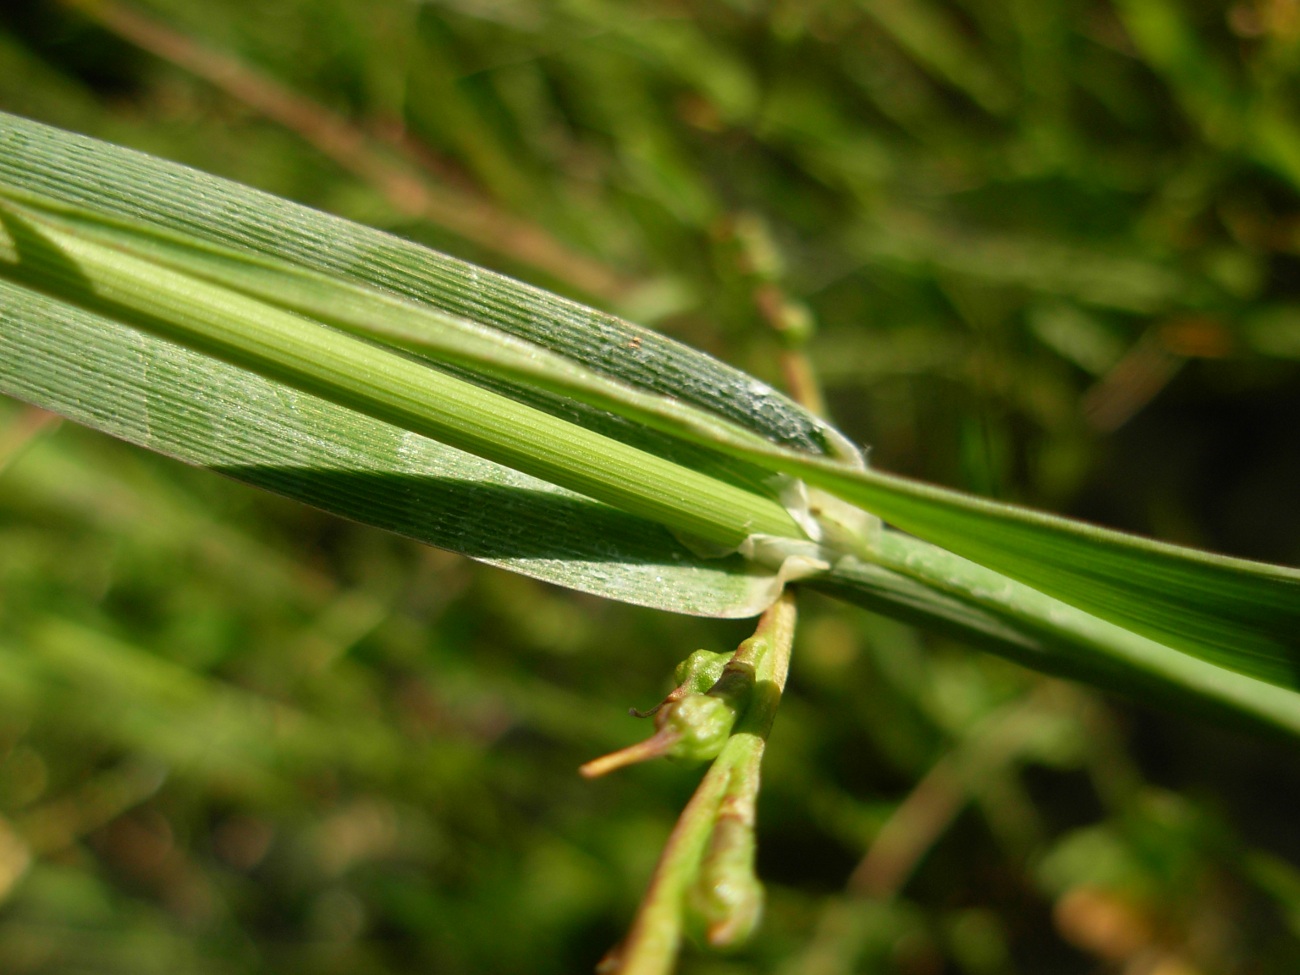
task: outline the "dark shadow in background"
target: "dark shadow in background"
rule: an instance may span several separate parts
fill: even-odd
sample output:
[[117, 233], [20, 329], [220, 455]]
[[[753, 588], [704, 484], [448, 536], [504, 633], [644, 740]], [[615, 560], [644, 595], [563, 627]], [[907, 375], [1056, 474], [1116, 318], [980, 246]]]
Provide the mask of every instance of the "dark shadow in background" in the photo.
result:
[[49, 0], [3, 0], [0, 4], [0, 29], [13, 35], [25, 50], [37, 57], [55, 71], [84, 84], [99, 96], [112, 99], [130, 99], [142, 93], [145, 87], [142, 78], [149, 66], [149, 60], [140, 51], [63, 4]]

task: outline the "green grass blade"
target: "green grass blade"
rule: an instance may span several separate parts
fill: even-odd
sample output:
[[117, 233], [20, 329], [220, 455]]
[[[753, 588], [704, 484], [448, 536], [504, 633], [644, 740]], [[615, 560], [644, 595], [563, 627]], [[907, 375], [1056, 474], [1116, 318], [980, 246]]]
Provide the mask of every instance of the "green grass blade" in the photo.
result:
[[[120, 436], [353, 518], [586, 591], [681, 612], [736, 616], [757, 613], [773, 595], [771, 575], [735, 559], [702, 561], [662, 527], [731, 547], [752, 531], [802, 534], [770, 493], [744, 490], [448, 375], [398, 350], [360, 339], [156, 261], [115, 241], [92, 240], [65, 221], [9, 204], [6, 221], [10, 246], [0, 307], [0, 389]], [[404, 243], [301, 208], [279, 214], [272, 198], [168, 164], [14, 119], [0, 126], [0, 169], [48, 178], [61, 171], [80, 192], [115, 200], [137, 212], [155, 205], [148, 179], [166, 181], [174, 197], [200, 200], [215, 213], [250, 218], [255, 206], [264, 210], [257, 236], [294, 225], [303, 247], [348, 241], [347, 230], [390, 252], [376, 267], [389, 275], [402, 257], [407, 275], [433, 268], [469, 280], [481, 272]], [[513, 299], [492, 312], [499, 318], [544, 322], [559, 298], [520, 303], [534, 292], [481, 271], [490, 281], [476, 290], [477, 301], [496, 283]], [[648, 334], [642, 342], [680, 368], [726, 368]], [[398, 308], [459, 322], [434, 302], [404, 298]], [[106, 176], [104, 156], [119, 152], [137, 166], [135, 174]], [[464, 322], [480, 354], [498, 335]], [[444, 274], [425, 281], [424, 294], [456, 293]], [[2, 195], [38, 198], [21, 177]], [[354, 284], [326, 293], [326, 307], [342, 292], [372, 294], [344, 274]], [[567, 333], [592, 342], [590, 326], [572, 321]], [[229, 226], [218, 226], [209, 237], [233, 239]], [[247, 368], [197, 352], [196, 345]], [[554, 362], [560, 355], [543, 348], [539, 357]], [[507, 331], [501, 344], [520, 345]]]
[[[43, 253], [56, 288], [75, 301], [106, 302], [130, 323], [208, 349], [274, 378], [687, 533], [732, 546], [751, 531], [798, 536], [785, 510], [755, 484], [761, 470], [791, 474], [861, 507], [916, 535], [1108, 622], [1195, 657], [1286, 687], [1300, 686], [1300, 572], [1178, 548], [855, 468], [841, 436], [766, 387], [702, 355], [611, 318], [388, 237], [189, 170], [16, 119], [0, 124], [0, 190], [14, 219], [32, 226], [21, 274], [30, 274]], [[394, 344], [436, 361], [531, 385], [617, 414], [750, 465], [749, 488], [575, 425], [459, 379], [394, 349]], [[356, 387], [361, 362], [374, 366], [364, 390]], [[495, 414], [496, 430], [488, 435], [474, 416]], [[259, 328], [260, 350], [244, 348], [251, 326]], [[189, 319], [177, 323], [173, 298], [185, 306]]]
[[1222, 556], [1150, 540], [1014, 506], [997, 503], [874, 471], [849, 472], [797, 461], [787, 466], [814, 484], [875, 513], [893, 525], [1092, 614], [1201, 659], [1290, 689], [1300, 688], [1300, 570]]
[[524, 340], [632, 386], [692, 404], [778, 443], [814, 453], [827, 452], [837, 437], [828, 425], [753, 377], [647, 329], [398, 238], [205, 173], [113, 145], [0, 113], [0, 188], [55, 206], [117, 220], [316, 272], [330, 279], [377, 291]]
[[577, 426], [437, 370], [401, 354], [116, 249], [71, 234], [36, 213], [0, 203], [0, 216], [15, 244], [14, 258], [0, 272], [70, 301], [97, 306], [126, 323], [200, 349], [277, 380], [608, 503], [717, 544], [734, 548], [751, 533], [801, 535], [799, 529], [779, 504]]
[[875, 610], [949, 634], [1033, 668], [1097, 684], [1127, 696], [1249, 721], [1291, 736], [1300, 735], [1300, 693], [1246, 676], [1174, 649], [1119, 624], [1109, 622], [959, 556], [896, 531], [886, 530], [878, 539], [871, 563], [847, 557], [830, 576], [813, 583], [817, 588]]
[[109, 434], [326, 510], [544, 580], [610, 598], [685, 613], [714, 616], [752, 616], [771, 599], [771, 577], [746, 566], [740, 558], [701, 560], [662, 526], [128, 326], [120, 322], [0, 279], [0, 389]]
[[[480, 376], [494, 376], [571, 398], [713, 451], [730, 446], [732, 457], [752, 465], [747, 452], [768, 450], [775, 446], [759, 432], [688, 402], [628, 382], [524, 339], [370, 287], [333, 279], [304, 267], [255, 254], [195, 242], [129, 221], [80, 212], [19, 191], [0, 186], [0, 195], [19, 202], [65, 232], [111, 247], [362, 336], [413, 351], [436, 362], [464, 367]], [[859, 466], [857, 450], [830, 427], [821, 430], [829, 448], [853, 466]], [[630, 341], [623, 354], [634, 361], [639, 354], [641, 342]], [[752, 383], [751, 393], [761, 393], [762, 384]], [[761, 477], [763, 468], [749, 471]]]

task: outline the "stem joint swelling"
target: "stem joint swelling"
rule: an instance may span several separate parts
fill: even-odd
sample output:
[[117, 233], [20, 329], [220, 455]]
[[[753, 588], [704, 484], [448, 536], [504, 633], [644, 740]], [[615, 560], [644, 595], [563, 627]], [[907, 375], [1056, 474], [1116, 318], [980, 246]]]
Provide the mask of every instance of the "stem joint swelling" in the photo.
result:
[[763, 751], [786, 680], [796, 617], [794, 595], [787, 590], [762, 617], [753, 636], [730, 655], [698, 650], [676, 668], [677, 685], [658, 706], [640, 716], [655, 718], [656, 732], [645, 741], [589, 762], [580, 771], [591, 778], [624, 766], [659, 756], [712, 763], [669, 838], [629, 934], [601, 963], [599, 971], [608, 975], [663, 975], [671, 971], [684, 932], [717, 949], [739, 946], [754, 932], [761, 916], [764, 892], [754, 870], [756, 807]]

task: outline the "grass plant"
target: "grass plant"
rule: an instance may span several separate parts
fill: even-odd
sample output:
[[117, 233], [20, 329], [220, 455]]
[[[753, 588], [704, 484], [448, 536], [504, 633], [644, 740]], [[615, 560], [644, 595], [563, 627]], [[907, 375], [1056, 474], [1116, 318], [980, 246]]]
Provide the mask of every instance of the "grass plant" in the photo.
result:
[[[1269, 193], [1290, 201], [1292, 124], [1270, 92], [1290, 82], [1284, 52], [1295, 45], [1262, 7], [1212, 27], [1155, 2], [1107, 6], [1086, 28], [1055, 8], [792, 6], [768, 14], [702, 12], [674, 20], [651, 3], [635, 15], [602, 8], [413, 13], [399, 5], [366, 25], [353, 52], [294, 69], [348, 76], [274, 81], [195, 38], [256, 24], [162, 4], [154, 16], [112, 2], [79, 2], [12, 19], [3, 105], [63, 124], [0, 115], [0, 390], [38, 409], [10, 407], [1, 460], [13, 560], [0, 617], [1, 690], [13, 713], [0, 809], [0, 959], [75, 967], [75, 950], [39, 936], [41, 918], [75, 921], [76, 901], [108, 896], [115, 925], [148, 946], [158, 970], [209, 970], [187, 946], [185, 918], [223, 946], [208, 968], [250, 972], [279, 962], [235, 943], [240, 925], [270, 923], [256, 889], [302, 899], [292, 922], [317, 933], [286, 950], [296, 968], [509, 970], [554, 940], [543, 966], [563, 971], [615, 876], [630, 891], [651, 866], [635, 834], [659, 819], [653, 807], [622, 790], [597, 833], [540, 827], [534, 895], [515, 860], [440, 872], [436, 834], [498, 836], [465, 778], [480, 776], [487, 796], [514, 782], [524, 818], [556, 785], [525, 748], [495, 765], [492, 747], [512, 733], [621, 748], [627, 737], [590, 718], [614, 671], [662, 665], [691, 648], [678, 628], [573, 601], [528, 579], [653, 610], [744, 619], [768, 611], [717, 679], [681, 699], [730, 710], [711, 767], [670, 839], [641, 914], [609, 965], [626, 972], [669, 971], [684, 931], [722, 946], [753, 933], [758, 768], [793, 644], [793, 590], [816, 607], [800, 638], [809, 694], [826, 700], [824, 717], [795, 697], [781, 732], [797, 738], [774, 775], [824, 846], [848, 845], [866, 856], [814, 923], [797, 868], [768, 893], [768, 932], [743, 957], [761, 970], [848, 971], [863, 958], [938, 958], [975, 973], [1069, 952], [1210, 967], [1234, 956], [1284, 971], [1296, 938], [1286, 923], [1204, 947], [1167, 931], [1187, 931], [1217, 902], [1185, 883], [1231, 860], [1240, 924], [1254, 898], [1293, 918], [1300, 889], [1287, 849], [1255, 848], [1205, 807], [1149, 786], [1112, 718], [1086, 691], [942, 648], [923, 652], [920, 641], [953, 641], [1169, 709], [1274, 734], [1287, 755], [1300, 728], [1300, 572], [1294, 519], [1279, 521], [1256, 553], [1272, 561], [1210, 553], [1039, 511], [1087, 496], [1089, 471], [1181, 371], [1287, 409], [1295, 375], [1294, 311], [1266, 261]], [[246, 157], [200, 161], [290, 193], [284, 179], [256, 180], [256, 151], [306, 170], [332, 159], [366, 184], [320, 178], [318, 194], [296, 193], [408, 234], [385, 233], [243, 184], [73, 132], [82, 130], [193, 159], [182, 129], [129, 139], [121, 115], [58, 86], [39, 17], [162, 59], [149, 70], [197, 95], [191, 74], [269, 117]], [[919, 863], [963, 810], [977, 809], [1005, 861], [1053, 908], [1052, 936], [1023, 934], [1001, 912], [902, 896]], [[1066, 768], [1099, 806], [1093, 824], [1061, 831], [1023, 792], [1029, 767]], [[462, 563], [204, 480], [206, 471], [514, 572], [523, 580], [470, 575]], [[861, 733], [875, 757], [916, 777], [915, 791], [881, 809], [830, 754]], [[86, 848], [157, 891], [138, 921], [121, 921], [131, 896], [63, 862]], [[52, 720], [100, 744], [96, 769], [51, 781]], [[1204, 543], [1140, 470], [1119, 482], [1164, 519], [1132, 526]], [[44, 410], [190, 464], [184, 474], [64, 430]], [[552, 177], [545, 154], [602, 159], [600, 200]], [[1263, 19], [1241, 57], [1252, 73], [1221, 68], [1200, 40]], [[869, 414], [883, 438], [869, 458], [821, 410]], [[102, 611], [92, 581], [55, 555], [81, 533], [107, 581]], [[369, 129], [279, 84], [351, 92]], [[761, 378], [630, 321], [648, 318], [706, 345], [725, 345]], [[304, 525], [339, 571], [297, 566], [284, 541]], [[449, 247], [613, 309], [600, 310], [425, 246]], [[1253, 495], [1286, 513], [1288, 465], [1254, 474]], [[284, 17], [339, 19], [316, 28], [343, 42], [356, 28], [344, 3]], [[913, 375], [956, 390], [941, 423]], [[217, 874], [175, 835], [181, 824], [206, 836]], [[518, 913], [517, 949], [487, 934], [502, 913]], [[1178, 105], [1187, 129], [1149, 134], [1150, 120]], [[103, 545], [121, 525], [138, 539], [119, 563]], [[281, 124], [325, 156], [274, 148]], [[1137, 931], [1124, 946], [1097, 933], [1108, 916]], [[883, 471], [912, 456], [914, 472], [966, 491]], [[873, 611], [871, 617], [816, 601], [824, 593]], [[846, 24], [871, 59], [830, 36]], [[390, 41], [407, 53], [390, 64], [372, 53]]]

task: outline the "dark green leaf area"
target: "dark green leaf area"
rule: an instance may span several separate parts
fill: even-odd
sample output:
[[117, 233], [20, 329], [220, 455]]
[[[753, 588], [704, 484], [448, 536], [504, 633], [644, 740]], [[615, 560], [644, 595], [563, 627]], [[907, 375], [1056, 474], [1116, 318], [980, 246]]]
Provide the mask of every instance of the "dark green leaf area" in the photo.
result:
[[565, 585], [684, 612], [714, 615], [750, 614], [751, 588], [761, 582], [727, 560], [701, 561], [660, 526], [190, 350], [10, 282], [0, 281], [0, 315], [8, 324], [0, 334], [0, 385], [12, 394], [119, 437], [305, 501], [318, 507]]
[[0, 125], [0, 182], [91, 213], [123, 218], [218, 245], [290, 262], [498, 328], [628, 382], [702, 406], [774, 440], [819, 453], [825, 448], [819, 422], [790, 400], [739, 371], [651, 331], [514, 280], [378, 231], [197, 171], [6, 115]]

